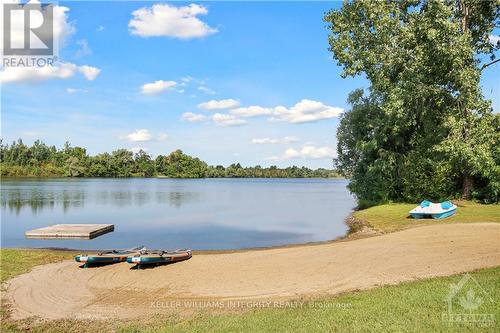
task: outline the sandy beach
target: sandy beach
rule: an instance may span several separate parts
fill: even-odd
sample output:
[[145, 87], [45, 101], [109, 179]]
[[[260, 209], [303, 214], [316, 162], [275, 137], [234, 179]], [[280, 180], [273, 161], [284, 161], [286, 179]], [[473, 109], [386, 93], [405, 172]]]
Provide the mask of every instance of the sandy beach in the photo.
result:
[[77, 263], [70, 261], [35, 267], [31, 272], [17, 277], [8, 282], [6, 296], [11, 306], [13, 320], [34, 316], [50, 319], [63, 318], [129, 318], [173, 311], [181, 311], [190, 304], [184, 301], [252, 301], [305, 299], [430, 277], [443, 276], [500, 265], [500, 223], [474, 223], [425, 226], [369, 238], [324, 244], [217, 254], [198, 255], [187, 261], [143, 270], [134, 270], [126, 263], [87, 269], [79, 268]]

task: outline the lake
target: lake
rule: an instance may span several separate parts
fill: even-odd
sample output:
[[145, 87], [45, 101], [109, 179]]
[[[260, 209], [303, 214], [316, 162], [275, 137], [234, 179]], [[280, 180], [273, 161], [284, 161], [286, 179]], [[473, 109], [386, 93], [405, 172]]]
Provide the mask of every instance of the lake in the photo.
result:
[[[172, 249], [184, 247], [200, 250], [260, 247], [330, 240], [346, 234], [347, 228], [344, 221], [355, 205], [355, 201], [346, 188], [347, 181], [342, 179], [143, 179], [3, 179], [1, 186], [1, 247], [53, 247], [83, 249], [127, 248], [142, 245], [152, 248], [165, 248]], [[115, 231], [91, 240], [41, 240], [25, 239], [24, 231], [60, 223], [114, 223]]]

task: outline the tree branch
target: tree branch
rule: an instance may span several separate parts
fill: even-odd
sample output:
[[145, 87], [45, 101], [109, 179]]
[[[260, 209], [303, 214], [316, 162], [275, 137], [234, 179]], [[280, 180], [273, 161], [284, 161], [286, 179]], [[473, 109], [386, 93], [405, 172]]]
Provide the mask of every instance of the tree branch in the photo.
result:
[[485, 64], [481, 67], [481, 71], [488, 67], [489, 66], [494, 64], [500, 61], [500, 57], [499, 59], [497, 59], [489, 63]]

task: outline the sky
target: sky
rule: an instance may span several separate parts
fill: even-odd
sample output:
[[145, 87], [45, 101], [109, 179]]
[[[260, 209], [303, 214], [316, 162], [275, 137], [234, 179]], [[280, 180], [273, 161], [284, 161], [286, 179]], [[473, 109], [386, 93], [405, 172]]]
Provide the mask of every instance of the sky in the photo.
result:
[[[331, 167], [336, 148], [335, 135], [340, 116], [348, 107], [346, 100], [350, 90], [368, 87], [368, 82], [362, 77], [341, 79], [341, 70], [328, 50], [328, 31], [322, 17], [328, 10], [341, 7], [341, 2], [108, 2], [60, 1], [55, 13], [56, 31], [60, 41], [59, 54], [60, 63], [48, 70], [4, 71], [2, 75], [1, 98], [1, 137], [8, 143], [21, 137], [26, 144], [38, 139], [61, 148], [66, 140], [73, 145], [85, 147], [90, 155], [123, 148], [135, 151], [142, 149], [155, 156], [180, 149], [213, 165], [239, 162], [243, 165]], [[483, 93], [491, 99], [496, 113], [500, 108], [500, 66], [490, 66], [482, 77]]]

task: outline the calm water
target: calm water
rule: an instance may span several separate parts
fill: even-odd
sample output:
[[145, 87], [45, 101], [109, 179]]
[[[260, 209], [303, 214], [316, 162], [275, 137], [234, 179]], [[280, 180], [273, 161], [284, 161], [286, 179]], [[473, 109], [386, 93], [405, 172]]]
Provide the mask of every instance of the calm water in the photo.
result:
[[[184, 180], [160, 179], [60, 179], [38, 180], [4, 180], [1, 185], [1, 247], [62, 247], [84, 249], [126, 248], [139, 245], [145, 245], [151, 248], [169, 248], [190, 247], [194, 249], [231, 249], [279, 245], [328, 240], [344, 235], [347, 230], [344, 220], [354, 206], [354, 199], [346, 189], [347, 180], [301, 179], [218, 179]], [[24, 238], [25, 231], [58, 223], [115, 223], [115, 231], [91, 240], [29, 240]]]

